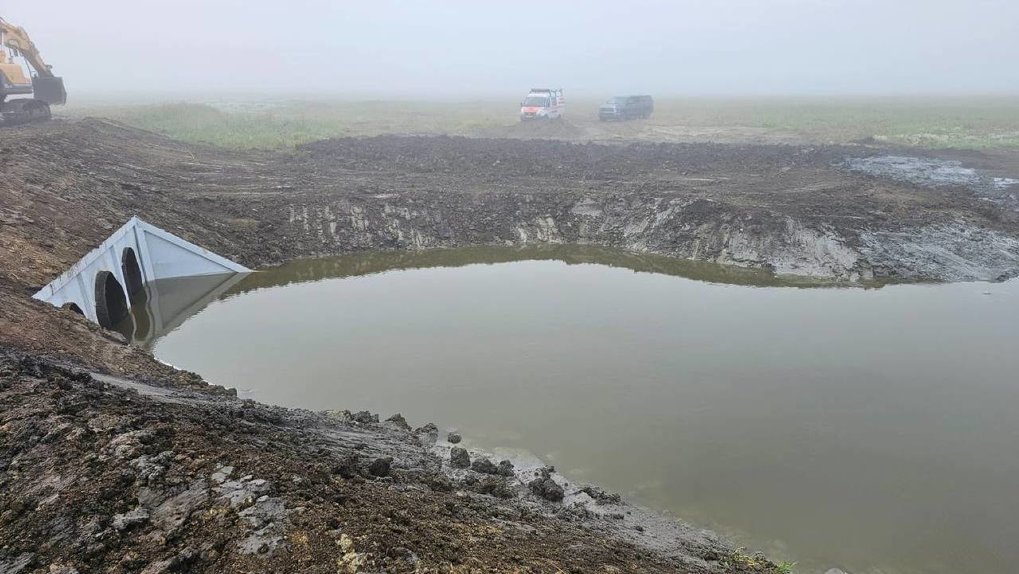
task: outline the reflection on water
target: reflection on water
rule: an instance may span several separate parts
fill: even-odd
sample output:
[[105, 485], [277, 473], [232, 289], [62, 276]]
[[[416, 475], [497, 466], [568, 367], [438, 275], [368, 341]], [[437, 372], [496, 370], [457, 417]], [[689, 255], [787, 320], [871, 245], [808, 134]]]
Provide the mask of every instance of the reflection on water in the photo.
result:
[[221, 296], [248, 274], [235, 273], [163, 279], [146, 284], [141, 292], [135, 295], [131, 311], [127, 318], [114, 328], [136, 346], [149, 347], [160, 337], [176, 328], [187, 319]]
[[234, 292], [243, 292], [262, 287], [272, 287], [298, 282], [374, 274], [388, 271], [438, 267], [457, 267], [475, 264], [493, 264], [526, 261], [558, 261], [568, 265], [593, 264], [629, 269], [634, 271], [677, 276], [703, 281], [739, 285], [776, 286], [818, 286], [826, 284], [819, 280], [786, 276], [778, 277], [767, 271], [678, 259], [648, 254], [638, 254], [594, 246], [560, 245], [517, 248], [481, 247], [415, 252], [375, 252], [328, 258], [295, 260], [265, 272], [250, 276]]
[[814, 278], [778, 277], [767, 271], [676, 259], [656, 255], [636, 254], [594, 246], [561, 245], [517, 248], [481, 247], [413, 252], [372, 252], [318, 259], [298, 259], [264, 272], [249, 274], [223, 274], [163, 279], [145, 285], [144, 292], [136, 296], [130, 315], [114, 328], [133, 344], [147, 347], [219, 298], [245, 293], [257, 289], [323, 279], [368, 275], [398, 270], [546, 260], [563, 262], [569, 265], [594, 264], [630, 269], [634, 271], [679, 276], [703, 281], [740, 285], [820, 287], [827, 284]]
[[647, 504], [736, 536], [749, 546], [800, 561], [800, 574], [840, 567], [852, 573], [1011, 572], [1019, 561], [1019, 460], [1018, 373], [1019, 283], [889, 286], [879, 289], [796, 289], [767, 274], [587, 249], [565, 248], [533, 252], [488, 249], [417, 254], [380, 254], [298, 262], [249, 276], [154, 345], [155, 355], [218, 383], [250, 389], [250, 396], [267, 402], [313, 408], [368, 408], [386, 415], [400, 411], [413, 423], [457, 427], [478, 446], [524, 448], [553, 463], [576, 481], [598, 482]]

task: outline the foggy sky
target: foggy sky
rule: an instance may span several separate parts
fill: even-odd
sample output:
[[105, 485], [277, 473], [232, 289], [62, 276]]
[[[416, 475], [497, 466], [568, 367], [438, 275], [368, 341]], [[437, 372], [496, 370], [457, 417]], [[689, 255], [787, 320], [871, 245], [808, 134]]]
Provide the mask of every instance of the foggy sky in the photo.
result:
[[380, 0], [344, 1], [308, 0], [3, 0], [0, 16], [27, 29], [57, 74], [64, 76], [71, 94], [125, 92], [295, 94], [328, 93], [336, 95], [478, 97], [510, 94], [516, 98], [533, 85], [562, 86], [571, 97], [600, 97], [618, 92], [644, 92], [660, 95], [1019, 93], [1019, 0], [590, 0], [586, 1]]

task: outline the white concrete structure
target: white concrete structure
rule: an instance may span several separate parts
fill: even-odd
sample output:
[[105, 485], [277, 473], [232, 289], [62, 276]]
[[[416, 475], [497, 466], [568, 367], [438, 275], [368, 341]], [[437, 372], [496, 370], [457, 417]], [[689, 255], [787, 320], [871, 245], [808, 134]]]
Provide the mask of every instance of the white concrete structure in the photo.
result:
[[91, 320], [108, 328], [125, 317], [134, 297], [143, 291], [145, 285], [159, 279], [206, 275], [245, 273], [251, 270], [134, 217], [100, 245], [32, 297], [59, 306], [71, 305]]

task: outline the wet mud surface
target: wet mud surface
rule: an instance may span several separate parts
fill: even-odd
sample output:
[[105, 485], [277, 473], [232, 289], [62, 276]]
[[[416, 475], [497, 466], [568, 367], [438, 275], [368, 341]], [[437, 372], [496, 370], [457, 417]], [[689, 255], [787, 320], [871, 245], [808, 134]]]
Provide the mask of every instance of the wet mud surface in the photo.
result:
[[767, 560], [739, 554], [712, 535], [642, 512], [595, 488], [569, 484], [547, 469], [515, 469], [509, 461], [496, 464], [475, 453], [471, 468], [455, 468], [433, 424], [414, 429], [399, 415], [381, 423], [377, 414], [341, 412], [318, 413], [267, 406], [230, 397], [146, 386], [0, 350], [0, 515], [0, 568], [4, 572], [302, 572], [775, 572]]
[[[1000, 279], [1019, 273], [1019, 222], [1008, 180], [1019, 178], [1019, 158], [1009, 153], [925, 153], [974, 169], [978, 178], [1002, 184], [1003, 194], [979, 193], [962, 181], [935, 185], [874, 170], [850, 169], [850, 160], [912, 153], [861, 146], [836, 147], [688, 144], [576, 144], [542, 140], [386, 137], [321, 141], [290, 152], [234, 152], [183, 144], [98, 119], [4, 129], [0, 152], [0, 387], [4, 407], [0, 427], [0, 572], [140, 571], [436, 571], [768, 571], [767, 562], [743, 555], [734, 563], [726, 546], [686, 532], [667, 544], [632, 538], [626, 523], [562, 511], [562, 503], [536, 498], [550, 489], [520, 479], [510, 488], [483, 478], [468, 485], [406, 431], [367, 432], [350, 420], [333, 423], [318, 415], [236, 402], [225, 389], [207, 386], [200, 378], [156, 362], [149, 353], [71, 313], [31, 300], [29, 296], [134, 215], [253, 268], [304, 257], [368, 250], [400, 250], [487, 245], [587, 244], [836, 281]], [[203, 399], [171, 400], [97, 382], [76, 369], [106, 373], [157, 388], [202, 394]], [[333, 472], [356, 442], [392, 462], [378, 466]]]

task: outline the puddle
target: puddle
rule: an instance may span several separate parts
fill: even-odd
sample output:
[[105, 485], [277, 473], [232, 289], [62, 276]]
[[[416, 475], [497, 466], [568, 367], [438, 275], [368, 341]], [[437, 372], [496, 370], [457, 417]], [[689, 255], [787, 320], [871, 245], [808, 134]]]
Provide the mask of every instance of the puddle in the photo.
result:
[[735, 537], [739, 543], [799, 562], [797, 573], [822, 572], [836, 566], [853, 573], [1008, 572], [1019, 560], [1019, 497], [1015, 496], [1019, 464], [1018, 383], [1019, 283], [886, 286], [882, 288], [794, 288], [769, 274], [593, 249], [563, 248], [548, 250], [480, 249], [419, 254], [389, 253], [296, 262], [248, 276], [234, 285], [194, 288], [187, 297], [160, 285], [159, 300], [180, 310], [153, 345], [157, 357], [217, 383], [252, 389], [251, 398], [294, 407], [402, 412], [415, 426], [429, 421], [459, 430], [478, 447], [518, 449], [553, 464], [574, 482], [595, 482], [634, 500]]

